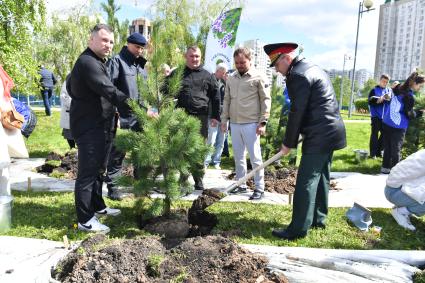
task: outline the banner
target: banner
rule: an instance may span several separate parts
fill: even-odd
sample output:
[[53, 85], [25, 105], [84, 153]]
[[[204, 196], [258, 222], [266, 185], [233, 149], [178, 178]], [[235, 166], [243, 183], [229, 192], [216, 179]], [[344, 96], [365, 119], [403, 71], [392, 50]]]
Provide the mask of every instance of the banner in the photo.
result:
[[211, 72], [215, 72], [216, 66], [219, 63], [225, 63], [229, 69], [233, 69], [233, 54], [235, 42], [241, 14], [242, 8], [237, 8], [221, 13], [213, 23], [209, 32], [206, 45], [204, 68]]

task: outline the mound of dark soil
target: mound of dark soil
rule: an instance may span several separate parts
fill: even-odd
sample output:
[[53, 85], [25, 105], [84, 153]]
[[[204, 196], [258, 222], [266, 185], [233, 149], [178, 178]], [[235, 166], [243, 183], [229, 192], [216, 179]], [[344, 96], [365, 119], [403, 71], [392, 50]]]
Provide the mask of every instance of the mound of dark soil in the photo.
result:
[[194, 200], [191, 207], [188, 212], [188, 221], [191, 226], [190, 232], [188, 236], [191, 237], [197, 236], [208, 235], [217, 224], [218, 222], [217, 216], [207, 211], [205, 209], [225, 196], [220, 191], [212, 189], [206, 189], [198, 198]]
[[[49, 175], [54, 172], [59, 172], [63, 179], [76, 179], [77, 175], [78, 167], [78, 155], [76, 150], [70, 150], [65, 155], [61, 155], [54, 152], [50, 152], [47, 156], [44, 164], [36, 168], [36, 172]], [[122, 170], [122, 174], [125, 176], [133, 176], [133, 166], [124, 162]], [[54, 176], [57, 177], [58, 175]]]
[[81, 247], [72, 252], [59, 263], [52, 275], [55, 279], [65, 283], [72, 282], [144, 282], [185, 282], [189, 283], [214, 282], [230, 283], [239, 282], [244, 283], [289, 282], [283, 275], [270, 274], [266, 267], [268, 261], [263, 257], [250, 253], [229, 239], [218, 236], [199, 237], [187, 239], [177, 246], [171, 249], [166, 249], [158, 238], [150, 237], [138, 239], [114, 241], [108, 239], [102, 235], [97, 235], [81, 243]]
[[[289, 168], [271, 169], [265, 168], [265, 178], [264, 176], [265, 183], [265, 190], [269, 192], [284, 194], [289, 194], [294, 192], [295, 188], [296, 181], [297, 175], [297, 168]], [[247, 180], [247, 185], [251, 190], [255, 190], [255, 185], [253, 179]], [[337, 182], [331, 181], [330, 188], [332, 190], [341, 190], [337, 186]], [[235, 175], [234, 172], [228, 176], [229, 179], [233, 179]]]

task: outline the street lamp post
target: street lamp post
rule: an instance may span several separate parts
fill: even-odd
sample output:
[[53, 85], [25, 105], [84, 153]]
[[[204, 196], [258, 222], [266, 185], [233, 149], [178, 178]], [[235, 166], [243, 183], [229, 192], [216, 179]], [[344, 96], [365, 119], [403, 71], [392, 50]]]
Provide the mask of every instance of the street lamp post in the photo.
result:
[[344, 59], [342, 73], [341, 79], [340, 94], [340, 99], [339, 108], [340, 112], [342, 110], [343, 98], [343, 82], [345, 71], [345, 67], [346, 61], [352, 59], [346, 54], [344, 54]]
[[[365, 1], [359, 3], [358, 19], [357, 28], [356, 39], [355, 46], [354, 61], [352, 75], [352, 81], [349, 108], [348, 117], [351, 117], [352, 108], [354, 91], [354, 82], [356, 66], [356, 59], [358, 43], [359, 27], [361, 15], [366, 12], [368, 12], [376, 9], [372, 9], [370, 8], [374, 5], [372, 0], [363, 0]], [[365, 6], [366, 10], [364, 8]]]

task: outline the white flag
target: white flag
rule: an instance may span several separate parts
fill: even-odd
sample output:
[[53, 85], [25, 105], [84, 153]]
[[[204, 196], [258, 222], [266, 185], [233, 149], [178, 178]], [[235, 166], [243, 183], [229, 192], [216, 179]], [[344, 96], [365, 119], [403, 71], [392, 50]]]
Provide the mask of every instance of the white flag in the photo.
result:
[[205, 58], [204, 67], [211, 72], [215, 72], [216, 65], [219, 63], [225, 63], [229, 69], [233, 69], [233, 54], [237, 31], [239, 24], [242, 8], [237, 8], [221, 13], [213, 23], [209, 32], [206, 45]]

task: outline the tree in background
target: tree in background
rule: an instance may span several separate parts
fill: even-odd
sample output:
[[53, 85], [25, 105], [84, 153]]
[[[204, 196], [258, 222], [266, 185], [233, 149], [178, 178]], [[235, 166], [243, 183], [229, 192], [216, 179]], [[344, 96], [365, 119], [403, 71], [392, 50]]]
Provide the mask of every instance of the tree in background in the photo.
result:
[[62, 83], [71, 70], [77, 58], [87, 47], [90, 31], [96, 23], [100, 22], [100, 14], [95, 12], [94, 7], [90, 5], [83, 5], [75, 6], [68, 10], [66, 18], [60, 18], [54, 14], [52, 17], [52, 24], [47, 27], [39, 34], [35, 38], [35, 48], [37, 61], [43, 64], [59, 76]]
[[[242, 6], [245, 1], [241, 0], [229, 1], [227, 3], [217, 0], [203, 0], [199, 1], [189, 0], [156, 0], [153, 6], [163, 19], [171, 19], [179, 24], [179, 32], [180, 36], [178, 50], [183, 50], [187, 46], [195, 44], [200, 47], [202, 54], [205, 54], [205, 47], [208, 34], [212, 21], [223, 11]], [[167, 62], [169, 65], [174, 66], [173, 62]]]
[[[343, 85], [343, 101], [342, 105], [348, 107], [350, 98], [351, 82], [351, 81], [348, 77], [344, 76], [342, 79]], [[336, 77], [331, 80], [336, 96], [338, 103], [340, 103], [341, 83], [341, 79], [340, 77]]]
[[[202, 164], [208, 151], [206, 144], [200, 133], [200, 124], [197, 119], [188, 115], [181, 109], [176, 109], [174, 100], [180, 88], [181, 78], [184, 64], [182, 55], [173, 57], [181, 67], [177, 68], [172, 76], [166, 79], [161, 65], [169, 59], [169, 54], [173, 54], [178, 46], [182, 46], [180, 41], [184, 28], [176, 18], [166, 17], [154, 22], [151, 38], [151, 46], [147, 55], [149, 75], [147, 81], [139, 81], [139, 87], [141, 95], [145, 104], [155, 107], [159, 114], [158, 118], [148, 118], [146, 112], [133, 100], [132, 107], [143, 130], [142, 132], [122, 131], [118, 136], [116, 142], [117, 146], [129, 153], [131, 163], [137, 168], [143, 168], [140, 179], [127, 178], [125, 183], [132, 185], [136, 195], [142, 196], [142, 206], [146, 206], [147, 210], [142, 212], [142, 216], [146, 218], [170, 213], [173, 201], [187, 192], [189, 185], [185, 179], [178, 177], [192, 173], [201, 174], [198, 164]], [[148, 195], [153, 188], [165, 194], [165, 199], [151, 199]]]
[[114, 32], [114, 41], [113, 53], [119, 53], [122, 47], [126, 43], [126, 39], [128, 35], [128, 31], [129, 23], [128, 19], [125, 19], [121, 24], [115, 14], [121, 9], [121, 6], [116, 4], [114, 0], [107, 0], [107, 3], [101, 3], [101, 9], [106, 13], [107, 17], [107, 24], [111, 27]]
[[45, 5], [43, 0], [2, 0], [0, 7], [0, 62], [14, 81], [16, 86], [16, 90], [20, 92], [27, 93], [35, 92], [38, 87], [38, 63], [33, 56], [34, 51], [32, 34], [37, 34], [42, 30], [45, 25], [45, 13], [46, 15]]
[[[375, 88], [378, 84], [379, 83], [374, 80], [376, 79], [370, 78], [365, 83], [362, 89], [361, 88], [361, 93], [363, 98], [368, 98], [368, 96], [371, 90]], [[387, 86], [390, 87], [390, 85]]]
[[282, 142], [282, 138], [285, 132], [285, 128], [280, 123], [283, 118], [281, 115], [282, 111], [281, 110], [284, 103], [283, 89], [277, 85], [277, 75], [273, 74], [272, 79], [271, 92], [270, 90], [272, 104], [271, 105], [270, 117], [269, 117], [266, 130], [264, 150], [263, 151], [264, 156], [263, 156], [265, 160], [269, 159], [269, 158], [273, 151], [279, 149]]

